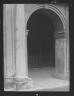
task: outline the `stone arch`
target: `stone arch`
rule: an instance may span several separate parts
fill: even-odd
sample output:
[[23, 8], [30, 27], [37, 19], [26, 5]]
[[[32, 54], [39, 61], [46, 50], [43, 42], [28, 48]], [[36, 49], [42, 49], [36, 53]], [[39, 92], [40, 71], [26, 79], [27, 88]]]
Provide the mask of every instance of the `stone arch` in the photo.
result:
[[51, 10], [56, 13], [59, 17], [63, 24], [64, 31], [65, 29], [66, 23], [66, 19], [64, 15], [62, 14], [58, 8], [57, 9], [55, 5], [42, 4], [36, 4], [34, 5], [33, 6], [31, 9], [30, 8], [26, 15], [26, 30], [27, 28], [27, 23], [29, 19], [32, 14], [33, 13], [39, 9], [43, 9], [42, 8]]

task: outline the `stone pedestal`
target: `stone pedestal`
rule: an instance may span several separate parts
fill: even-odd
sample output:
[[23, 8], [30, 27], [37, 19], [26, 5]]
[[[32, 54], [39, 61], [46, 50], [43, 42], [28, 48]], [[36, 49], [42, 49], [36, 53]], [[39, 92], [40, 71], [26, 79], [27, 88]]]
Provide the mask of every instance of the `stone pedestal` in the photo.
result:
[[25, 79], [21, 78], [22, 79], [18, 78], [20, 79], [16, 78], [14, 81], [16, 85], [16, 90], [22, 90], [29, 89], [33, 87], [33, 82], [31, 78], [23, 78]]
[[16, 86], [14, 80], [11, 78], [5, 78], [4, 83], [4, 88], [7, 89], [16, 89]]

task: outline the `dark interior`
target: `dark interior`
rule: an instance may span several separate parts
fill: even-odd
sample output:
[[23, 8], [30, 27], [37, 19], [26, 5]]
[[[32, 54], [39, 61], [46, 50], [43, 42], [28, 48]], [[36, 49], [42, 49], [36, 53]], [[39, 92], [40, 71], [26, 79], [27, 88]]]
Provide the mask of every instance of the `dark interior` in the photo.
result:
[[33, 68], [48, 67], [55, 67], [55, 42], [54, 33], [55, 29], [53, 24], [50, 18], [48, 18], [48, 16], [43, 13], [38, 12], [40, 11], [35, 11], [30, 17], [27, 23], [27, 30], [29, 30], [27, 40], [28, 56], [28, 66], [29, 68]]

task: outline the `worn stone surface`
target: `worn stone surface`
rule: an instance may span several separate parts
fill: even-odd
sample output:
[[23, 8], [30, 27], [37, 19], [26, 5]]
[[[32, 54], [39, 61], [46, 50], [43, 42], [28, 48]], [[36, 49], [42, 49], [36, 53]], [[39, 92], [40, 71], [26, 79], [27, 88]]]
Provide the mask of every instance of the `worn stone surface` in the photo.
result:
[[[46, 67], [48, 68], [44, 67], [44, 68], [40, 69], [42, 68], [36, 68], [38, 69], [35, 68], [29, 69], [29, 77], [32, 78], [33, 82], [33, 87], [29, 88], [24, 88], [20, 90], [21, 89], [17, 90], [14, 91], [23, 91], [24, 92], [29, 91], [33, 92], [31, 91], [42, 91], [46, 90], [51, 91], [52, 90], [53, 91], [57, 90], [58, 92], [60, 90], [61, 91], [66, 88], [63, 87], [68, 86], [69, 89], [69, 86], [70, 82], [66, 80], [63, 80], [53, 77], [54, 72], [55, 74], [55, 69], [48, 67], [50, 68]], [[7, 88], [6, 91], [8, 91]]]
[[6, 4], [6, 31], [5, 29], [6, 33], [6, 40], [7, 46], [6, 44], [7, 48], [6, 47], [7, 51], [7, 54], [6, 52], [7, 58], [6, 62], [7, 60], [6, 64], [8, 65], [6, 65], [7, 69], [7, 76], [10, 76], [8, 77], [12, 76], [13, 72], [13, 68], [12, 57], [12, 32], [11, 25], [12, 27], [11, 23], [12, 25], [11, 21], [12, 17], [11, 19], [12, 15], [12, 7], [10, 3], [10, 5]]
[[65, 48], [66, 45], [64, 45], [65, 40], [60, 38], [61, 39], [57, 39], [56, 42], [56, 53], [57, 51], [56, 58], [56, 66], [58, 74], [59, 74], [65, 75], [66, 65], [66, 61], [65, 63], [66, 59], [66, 53], [65, 52], [66, 48], [65, 50], [66, 46]]
[[25, 25], [25, 15], [24, 8], [24, 4], [17, 4], [17, 13], [16, 17], [17, 15], [16, 22], [16, 29], [17, 27], [16, 36], [16, 78], [26, 78], [27, 76], [27, 68], [28, 70], [27, 65], [27, 43], [26, 38], [27, 40], [26, 36]]
[[11, 78], [5, 78], [4, 81], [4, 88], [7, 89], [12, 89], [10, 88], [15, 89], [16, 88], [14, 80]]
[[16, 90], [22, 90], [29, 89], [33, 87], [33, 81], [29, 78], [24, 78], [26, 79], [22, 79], [18, 80], [18, 79], [15, 81], [16, 85]]
[[32, 82], [31, 78], [19, 79], [13, 78], [15, 79], [9, 78], [11, 79], [6, 79], [4, 84], [4, 88], [7, 89], [22, 90], [29, 89], [33, 87], [33, 80]]

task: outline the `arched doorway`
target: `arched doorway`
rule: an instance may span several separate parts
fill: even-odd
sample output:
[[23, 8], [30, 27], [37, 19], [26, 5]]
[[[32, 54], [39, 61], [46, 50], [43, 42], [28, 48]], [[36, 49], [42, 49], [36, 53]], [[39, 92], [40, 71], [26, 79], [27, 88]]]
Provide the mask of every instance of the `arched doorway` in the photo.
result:
[[[54, 35], [55, 29], [53, 24], [51, 20], [43, 13], [39, 12], [40, 10], [37, 11], [35, 11], [30, 17], [27, 24], [27, 30], [29, 30], [28, 36], [27, 38], [28, 54], [28, 67], [29, 77], [31, 76], [32, 79], [37, 77], [40, 78], [40, 76], [43, 77], [41, 74], [43, 73], [41, 72], [46, 72], [42, 74], [46, 74], [47, 75], [51, 72], [49, 72], [51, 69], [51, 67], [54, 71], [55, 65], [55, 40]], [[48, 73], [47, 71], [48, 69]]]
[[[32, 13], [31, 16], [29, 18], [27, 23], [27, 30], [28, 30], [28, 44], [27, 45], [28, 45], [28, 69], [29, 67], [32, 67], [32, 68], [40, 68], [40, 67], [52, 67], [55, 68], [55, 70], [54, 70], [55, 72], [54, 73], [57, 72], [55, 71], [56, 70], [56, 66], [58, 65], [56, 64], [57, 61], [56, 60], [57, 60], [57, 55], [56, 54], [58, 54], [58, 53], [56, 53], [57, 51], [55, 42], [56, 43], [56, 40], [58, 40], [58, 39], [55, 39], [55, 37], [60, 37], [61, 40], [63, 40], [61, 39], [63, 36], [61, 35], [61, 38], [60, 35], [58, 36], [58, 34], [63, 34], [64, 31], [64, 26], [63, 26], [63, 23], [59, 16], [53, 11], [49, 9], [44, 9], [44, 8], [41, 8]], [[60, 58], [65, 55], [63, 53], [62, 56], [60, 56]], [[58, 70], [61, 70], [59, 66]], [[42, 45], [42, 41], [43, 41], [43, 45]], [[59, 47], [60, 45], [58, 46], [58, 48], [61, 48]], [[44, 42], [46, 43], [44, 44]], [[52, 42], [51, 44], [50, 42]], [[48, 46], [47, 48], [46, 46]], [[43, 53], [44, 53], [44, 56]], [[47, 26], [45, 27], [45, 26]], [[41, 28], [41, 27], [43, 27]], [[42, 38], [44, 38], [42, 39]], [[46, 39], [44, 40], [44, 39]], [[29, 46], [31, 46], [29, 47]], [[45, 55], [45, 54], [47, 54]], [[43, 65], [45, 65], [43, 66]], [[63, 70], [63, 71], [65, 71]], [[60, 71], [60, 72], [62, 72]], [[38, 24], [37, 23], [38, 23]], [[36, 25], [37, 24], [37, 25]], [[42, 24], [42, 25], [41, 24]], [[44, 35], [43, 35], [44, 34]], [[48, 43], [47, 42], [48, 42]], [[63, 48], [62, 48], [63, 49]], [[59, 49], [58, 49], [59, 50]], [[60, 52], [59, 52], [60, 53]], [[59, 57], [59, 56], [58, 56]], [[59, 61], [59, 60], [58, 61]], [[59, 62], [60, 63], [60, 62]], [[47, 69], [46, 69], [47, 70]], [[60, 74], [61, 74], [61, 73]]]
[[[54, 49], [55, 51], [55, 47], [53, 46], [55, 46], [54, 42], [55, 44], [54, 36], [53, 31], [54, 33], [54, 27], [52, 23], [48, 17], [47, 19], [47, 16], [43, 14], [38, 12], [39, 11], [37, 11], [33, 13], [30, 18], [27, 25], [27, 29], [29, 30], [28, 36], [27, 40], [28, 38], [28, 43], [27, 41], [28, 47], [28, 67], [40, 67], [44, 65], [46, 67], [48, 67], [48, 65], [51, 66], [55, 66], [54, 64], [55, 54]], [[49, 58], [50, 56], [48, 55], [52, 55], [51, 58]], [[51, 63], [49, 62], [52, 62], [52, 65], [50, 65]], [[52, 41], [52, 45], [51, 43]]]
[[[12, 36], [12, 32], [12, 28], [10, 27], [8, 27], [9, 31], [8, 30], [5, 36], [9, 39], [7, 39], [8, 45], [8, 54], [6, 60], [8, 61], [6, 62], [11, 61], [10, 63], [6, 63], [8, 64], [5, 66], [9, 66], [10, 65], [10, 68], [6, 68], [8, 77], [6, 78], [4, 79], [10, 79], [9, 77], [11, 77], [11, 79], [10, 82], [13, 78], [15, 79], [11, 82], [15, 82], [16, 81], [17, 88], [15, 89], [18, 89], [20, 85], [19, 85], [22, 81], [22, 85], [24, 86], [22, 80], [25, 82], [25, 79], [30, 80], [32, 79], [30, 77], [29, 79], [28, 72], [27, 68], [28, 70], [27, 64], [28, 66], [27, 59], [27, 33], [26, 35], [27, 25], [28, 21], [34, 12], [39, 12], [37, 13], [43, 14], [42, 16], [43, 18], [44, 13], [46, 17], [50, 19], [45, 21], [48, 21], [52, 23], [49, 24], [51, 28], [50, 28], [53, 32], [54, 30], [53, 36], [55, 40], [55, 59], [52, 61], [55, 61], [55, 67], [56, 71], [55, 71], [59, 77], [65, 76], [66, 78], [66, 69], [68, 60], [67, 55], [67, 51], [66, 49], [70, 46], [67, 46], [69, 40], [67, 39], [66, 38], [65, 32], [66, 33], [68, 34], [67, 31], [70, 32], [67, 30], [65, 30], [68, 29], [68, 28], [67, 23], [66, 26], [66, 28], [65, 27], [65, 23], [69, 21], [66, 22], [65, 21], [64, 17], [60, 11], [59, 12], [59, 7], [57, 8], [56, 9], [55, 5], [49, 4], [51, 5], [47, 4], [38, 4], [28, 5], [28, 6], [27, 8], [26, 4], [24, 8], [24, 4], [17, 4], [17, 9], [16, 13], [17, 11], [16, 18], [17, 16], [16, 23], [15, 31], [13, 31], [13, 32], [17, 33], [15, 34], [13, 34], [13, 38], [14, 36], [15, 35], [16, 42], [15, 46], [13, 46], [14, 38], [13, 40], [9, 37]], [[16, 49], [16, 51], [14, 55], [15, 55], [16, 59], [16, 63], [14, 65], [14, 68], [11, 67], [13, 66], [12, 62], [12, 58], [14, 61], [12, 54], [12, 49]], [[6, 21], [7, 22], [9, 21], [10, 23], [7, 23], [9, 24], [5, 23], [5, 24], [10, 25], [10, 24], [14, 25], [14, 23], [12, 24], [11, 21], [12, 20], [8, 18]], [[42, 38], [41, 36], [43, 36], [42, 33], [40, 36], [40, 32], [39, 33], [38, 37]], [[10, 12], [8, 11], [7, 13], [9, 12], [9, 18], [10, 16], [13, 17], [10, 15], [11, 13], [11, 9]], [[41, 50], [38, 52], [42, 52], [41, 51], [42, 46], [38, 48]], [[9, 35], [8, 36], [8, 31], [11, 34]], [[13, 69], [14, 69], [15, 67], [15, 74]], [[14, 72], [14, 76], [12, 75]], [[10, 7], [7, 8], [10, 9]], [[12, 41], [10, 42], [8, 42], [8, 41]], [[5, 82], [8, 83], [8, 82], [9, 81]], [[46, 37], [48, 36], [44, 36], [45, 37]], [[38, 42], [41, 43], [43, 42]], [[30, 84], [29, 81], [28, 83]], [[8, 17], [7, 15], [6, 17]], [[53, 25], [53, 29], [52, 27]], [[39, 30], [37, 30], [39, 31], [41, 31]], [[42, 29], [41, 33], [42, 31], [43, 31]], [[67, 40], [67, 44], [66, 42]], [[12, 44], [12, 48], [11, 46]], [[11, 57], [10, 55], [11, 53]], [[10, 58], [11, 60], [9, 60]], [[38, 35], [38, 32], [37, 33]], [[34, 36], [35, 38], [35, 35]], [[42, 55], [41, 56], [42, 58]], [[11, 70], [12, 69], [12, 72]], [[10, 64], [11, 63], [11, 65]]]

